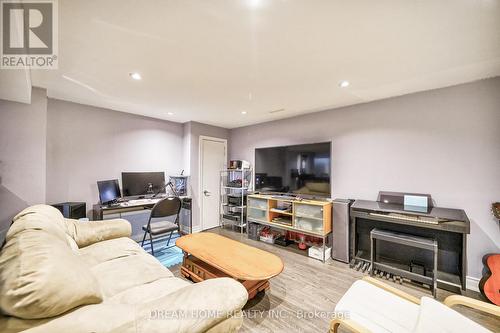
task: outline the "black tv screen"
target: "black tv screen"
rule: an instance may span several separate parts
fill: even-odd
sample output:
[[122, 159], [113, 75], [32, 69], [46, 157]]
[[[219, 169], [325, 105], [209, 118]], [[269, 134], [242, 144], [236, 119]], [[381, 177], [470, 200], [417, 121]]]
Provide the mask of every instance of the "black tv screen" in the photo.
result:
[[319, 197], [331, 197], [331, 142], [319, 143], [255, 149], [255, 190], [265, 192], [280, 192]]
[[164, 184], [165, 186], [165, 176], [164, 172], [122, 172], [122, 179], [123, 195], [124, 197], [137, 196], [142, 196], [154, 194], [158, 192], [165, 192]]

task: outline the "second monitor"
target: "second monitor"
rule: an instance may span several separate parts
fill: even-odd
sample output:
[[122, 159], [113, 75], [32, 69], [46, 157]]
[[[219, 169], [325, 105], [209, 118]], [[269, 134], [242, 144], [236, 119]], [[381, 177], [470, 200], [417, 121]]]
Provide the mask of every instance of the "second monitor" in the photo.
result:
[[141, 196], [150, 195], [158, 193], [165, 193], [165, 176], [164, 172], [122, 172], [122, 188], [124, 197]]

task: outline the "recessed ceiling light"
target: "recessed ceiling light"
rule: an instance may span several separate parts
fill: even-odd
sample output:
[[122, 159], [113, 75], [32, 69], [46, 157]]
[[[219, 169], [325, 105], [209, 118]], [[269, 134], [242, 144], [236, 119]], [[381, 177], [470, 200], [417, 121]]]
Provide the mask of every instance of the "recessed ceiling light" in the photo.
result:
[[349, 86], [350, 85], [349, 81], [345, 80], [341, 80], [343, 81], [340, 81], [339, 85], [341, 88], [345, 88]]
[[175, 114], [173, 112], [169, 112], [168, 111], [167, 115], [171, 116]]
[[242, 111], [241, 113], [242, 115], [246, 115], [247, 113], [247, 111]]
[[129, 73], [130, 77], [135, 80], [141, 80], [142, 78], [140, 74], [136, 72], [133, 72]]
[[247, 4], [250, 8], [258, 8], [262, 6], [264, 1], [265, 0], [246, 0]]

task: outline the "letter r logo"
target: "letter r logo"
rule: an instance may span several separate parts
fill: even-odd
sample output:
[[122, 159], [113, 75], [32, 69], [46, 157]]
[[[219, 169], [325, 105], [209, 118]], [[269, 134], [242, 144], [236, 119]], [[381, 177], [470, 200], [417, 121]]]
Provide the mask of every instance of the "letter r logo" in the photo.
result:
[[40, 55], [53, 53], [53, 4], [51, 1], [25, 2], [14, 2], [1, 0], [2, 12], [2, 46], [3, 54], [18, 55]]

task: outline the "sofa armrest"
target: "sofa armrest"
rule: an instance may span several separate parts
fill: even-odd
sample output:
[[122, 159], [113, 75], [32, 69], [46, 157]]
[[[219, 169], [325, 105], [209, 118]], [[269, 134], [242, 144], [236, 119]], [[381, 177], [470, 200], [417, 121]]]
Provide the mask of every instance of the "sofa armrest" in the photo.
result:
[[[241, 325], [242, 318], [241, 310], [248, 300], [248, 293], [242, 284], [230, 278], [217, 278], [207, 280], [181, 288], [163, 297], [137, 306], [138, 311], [136, 320], [138, 331], [143, 332], [204, 332], [215, 327], [226, 320], [234, 318], [233, 325]], [[225, 328], [229, 331], [234, 330]]]
[[79, 247], [84, 247], [101, 241], [123, 237], [131, 237], [131, 225], [126, 219], [114, 219], [99, 221], [89, 221], [87, 222], [70, 219], [65, 219], [69, 232]]
[[478, 300], [468, 297], [460, 295], [453, 295], [446, 298], [443, 303], [450, 308], [456, 305], [460, 305], [464, 306], [480, 311], [500, 317], [500, 306], [495, 305], [491, 304]]

